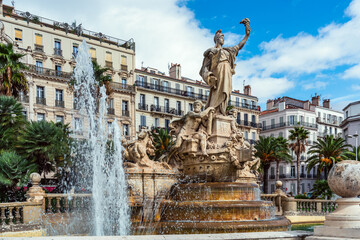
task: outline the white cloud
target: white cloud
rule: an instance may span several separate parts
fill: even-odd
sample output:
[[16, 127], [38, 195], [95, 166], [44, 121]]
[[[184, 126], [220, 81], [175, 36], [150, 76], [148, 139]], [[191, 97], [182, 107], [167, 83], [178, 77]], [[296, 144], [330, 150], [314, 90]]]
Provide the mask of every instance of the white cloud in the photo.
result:
[[[264, 79], [264, 81], [270, 81], [270, 83], [264, 83], [264, 85], [271, 85], [271, 82], [275, 83], [274, 76], [284, 79], [285, 76], [290, 79], [295, 79], [302, 75], [311, 74], [321, 74], [323, 70], [330, 70], [340, 66], [346, 66], [360, 63], [360, 46], [359, 42], [360, 36], [360, 0], [354, 0], [347, 9], [346, 14], [352, 18], [344, 24], [338, 24], [332, 23], [322, 28], [318, 29], [318, 33], [315, 36], [307, 33], [300, 33], [293, 37], [285, 38], [280, 35], [276, 38], [268, 42], [263, 42], [260, 46], [261, 54], [246, 60], [237, 61], [237, 71], [240, 79], [247, 79], [251, 85], [257, 79]], [[358, 79], [360, 70], [358, 66], [345, 72], [344, 77], [357, 75]], [[319, 87], [326, 87], [324, 83], [319, 83], [303, 87], [309, 89]], [[289, 84], [288, 80], [283, 80], [286, 86], [282, 86], [284, 91], [288, 90], [293, 85]], [[258, 95], [264, 99], [265, 95]]]
[[[355, 91], [360, 91], [360, 85], [356, 85], [354, 84], [354, 85], [352, 85], [352, 87], [351, 87], [353, 90], [355, 90]], [[359, 94], [360, 95], [360, 94]], [[360, 96], [359, 97], [360, 97]]]
[[356, 65], [346, 70], [342, 76], [345, 79], [360, 79], [360, 64], [359, 64], [357, 65]]
[[303, 84], [303, 88], [306, 90], [313, 89], [324, 89], [328, 84], [327, 82], [317, 81], [316, 82], [306, 83], [308, 84]]

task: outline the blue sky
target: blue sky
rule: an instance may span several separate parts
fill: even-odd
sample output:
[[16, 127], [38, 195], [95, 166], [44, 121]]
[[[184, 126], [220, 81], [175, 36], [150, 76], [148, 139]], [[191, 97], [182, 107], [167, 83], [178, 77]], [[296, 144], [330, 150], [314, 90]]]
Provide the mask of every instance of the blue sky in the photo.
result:
[[[323, 98], [330, 98], [334, 108], [339, 109], [351, 101], [360, 100], [360, 0], [315, 0], [289, 0], [267, 1], [263, 0], [243, 1], [221, 1], [195, 0], [180, 1], [174, 0], [109, 0], [104, 4], [96, 0], [81, 0], [75, 1], [63, 0], [61, 5], [55, 5], [52, 1], [38, 0], [14, 0], [16, 8], [46, 17], [66, 22], [76, 21], [88, 29], [101, 32], [124, 39], [134, 38], [136, 43], [136, 66], [152, 66], [166, 73], [168, 63], [181, 63], [183, 75], [195, 79], [200, 79], [198, 73], [201, 66], [203, 52], [213, 45], [213, 35], [218, 29], [222, 29], [225, 36], [225, 42], [229, 45], [236, 44], [243, 37], [244, 27], [238, 23], [245, 17], [250, 18], [252, 31], [249, 40], [237, 58], [236, 74], [233, 79], [234, 89], [242, 89], [243, 80], [252, 85], [252, 93], [259, 97], [262, 107], [268, 98], [288, 96], [306, 100], [316, 93]], [[10, 4], [10, 0], [5, 0], [4, 4]]]

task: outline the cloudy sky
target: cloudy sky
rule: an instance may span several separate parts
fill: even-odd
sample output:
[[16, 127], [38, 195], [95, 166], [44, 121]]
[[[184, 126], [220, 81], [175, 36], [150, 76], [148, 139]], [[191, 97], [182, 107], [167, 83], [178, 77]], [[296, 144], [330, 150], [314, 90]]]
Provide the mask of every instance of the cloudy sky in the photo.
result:
[[[252, 30], [249, 40], [237, 58], [236, 74], [233, 79], [234, 89], [242, 89], [244, 80], [246, 84], [251, 84], [253, 95], [258, 96], [262, 107], [268, 98], [288, 96], [306, 100], [316, 93], [321, 95], [321, 98], [331, 98], [332, 106], [336, 109], [342, 109], [347, 103], [360, 99], [360, 0], [285, 0], [273, 1], [265, 0], [247, 1], [179, 0], [109, 0], [105, 1], [91, 0], [63, 0], [59, 2], [44, 0], [15, 0], [15, 8], [59, 21], [71, 23], [75, 20], [87, 29], [100, 32], [126, 40], [133, 38], [136, 43], [136, 67], [149, 66], [167, 73], [168, 63], [181, 63], [183, 76], [200, 80], [198, 73], [201, 66], [203, 52], [213, 45], [213, 34], [220, 28], [225, 35], [225, 44], [230, 46], [238, 43], [244, 35], [244, 26], [239, 24], [240, 20], [246, 17], [250, 18]], [[4, 0], [4, 4], [11, 4], [11, 0]]]

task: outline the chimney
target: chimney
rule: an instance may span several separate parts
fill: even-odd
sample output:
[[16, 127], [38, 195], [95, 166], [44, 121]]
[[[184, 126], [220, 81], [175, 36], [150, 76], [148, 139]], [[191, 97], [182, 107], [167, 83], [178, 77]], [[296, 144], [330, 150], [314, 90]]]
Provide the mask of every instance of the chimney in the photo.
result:
[[320, 106], [320, 96], [318, 95], [314, 95], [316, 96], [312, 97], [312, 104], [316, 106]]
[[324, 99], [323, 102], [323, 107], [326, 108], [330, 108], [330, 99]]
[[273, 108], [274, 106], [274, 100], [270, 100], [270, 99], [267, 101], [266, 110], [269, 110]]
[[169, 69], [169, 76], [173, 78], [180, 79], [181, 79], [181, 65], [179, 64], [175, 64], [171, 63], [171, 67]]
[[250, 97], [251, 93], [251, 86], [250, 85], [246, 85], [245, 87], [244, 85], [244, 93], [245, 95], [249, 95]]

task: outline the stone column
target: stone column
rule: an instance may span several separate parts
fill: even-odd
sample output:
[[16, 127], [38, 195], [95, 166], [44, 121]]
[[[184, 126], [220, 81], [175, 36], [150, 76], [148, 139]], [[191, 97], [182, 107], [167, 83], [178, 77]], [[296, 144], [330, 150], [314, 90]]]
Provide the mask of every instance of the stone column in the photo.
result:
[[23, 220], [25, 224], [32, 224], [41, 223], [42, 221], [42, 216], [44, 212], [45, 200], [45, 191], [39, 185], [41, 178], [41, 176], [37, 173], [32, 173], [30, 176], [31, 184], [32, 182], [33, 186], [29, 188], [26, 194], [27, 200], [27, 202], [32, 203], [34, 204], [25, 204], [23, 208]]

